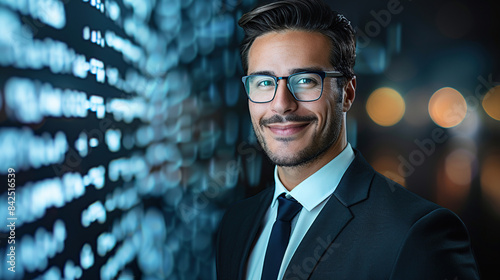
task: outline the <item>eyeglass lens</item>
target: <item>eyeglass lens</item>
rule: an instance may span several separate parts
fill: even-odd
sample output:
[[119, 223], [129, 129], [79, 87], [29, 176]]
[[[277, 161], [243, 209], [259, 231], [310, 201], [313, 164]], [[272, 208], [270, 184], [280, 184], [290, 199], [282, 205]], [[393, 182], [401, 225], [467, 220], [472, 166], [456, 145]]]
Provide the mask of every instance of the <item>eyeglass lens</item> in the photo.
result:
[[[322, 91], [322, 79], [320, 75], [315, 73], [301, 73], [292, 75], [287, 78], [287, 86], [298, 101], [310, 101], [318, 99], [321, 95]], [[251, 75], [246, 79], [245, 86], [246, 90], [250, 99], [255, 102], [267, 102], [273, 100], [277, 86], [277, 80], [275, 77], [266, 75]]]

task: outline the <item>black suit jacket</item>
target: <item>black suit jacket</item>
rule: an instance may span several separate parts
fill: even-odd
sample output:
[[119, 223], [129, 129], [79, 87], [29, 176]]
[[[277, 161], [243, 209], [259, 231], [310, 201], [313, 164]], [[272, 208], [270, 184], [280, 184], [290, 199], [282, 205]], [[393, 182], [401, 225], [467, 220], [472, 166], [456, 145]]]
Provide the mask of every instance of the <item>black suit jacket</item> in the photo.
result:
[[[375, 172], [356, 150], [355, 158], [343, 177], [337, 188], [308, 231], [299, 245], [287, 268], [283, 279], [347, 279], [351, 280], [372, 279], [399, 279], [432, 280], [479, 279], [467, 231], [463, 223], [455, 214], [408, 191], [403, 187]], [[271, 202], [274, 188], [268, 188], [255, 196], [237, 203], [227, 211], [221, 222], [217, 242], [217, 269], [218, 279], [244, 279], [249, 255], [260, 232], [263, 218]]]

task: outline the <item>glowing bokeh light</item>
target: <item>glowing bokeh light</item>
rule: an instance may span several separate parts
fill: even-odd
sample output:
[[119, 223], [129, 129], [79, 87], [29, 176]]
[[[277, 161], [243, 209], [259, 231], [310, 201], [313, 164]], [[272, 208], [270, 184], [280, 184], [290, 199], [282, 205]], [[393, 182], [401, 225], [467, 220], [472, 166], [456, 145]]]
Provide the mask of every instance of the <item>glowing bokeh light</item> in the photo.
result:
[[446, 174], [451, 181], [456, 184], [463, 186], [471, 184], [472, 174], [472, 170], [471, 168], [473, 159], [473, 155], [469, 152], [463, 149], [459, 149], [454, 151], [447, 156], [445, 162], [445, 170]]
[[492, 118], [496, 120], [500, 120], [500, 86], [495, 86], [488, 91], [483, 100], [482, 105], [486, 113]]
[[374, 91], [367, 100], [366, 107], [368, 114], [373, 121], [379, 125], [384, 126], [392, 126], [399, 122], [403, 116], [405, 112], [405, 103], [402, 97], [396, 90], [386, 87], [382, 87]]
[[481, 186], [483, 197], [491, 206], [495, 210], [498, 215], [500, 215], [500, 155], [500, 151], [495, 153], [490, 153], [484, 160], [480, 174], [480, 178]]
[[428, 108], [431, 119], [438, 125], [444, 128], [448, 128], [453, 127], [461, 123], [464, 119], [466, 115], [467, 111], [467, 104], [462, 94], [455, 89], [450, 87], [444, 87], [435, 92], [430, 99]]
[[454, 211], [459, 211], [463, 206], [470, 191], [473, 174], [473, 164], [475, 160], [475, 157], [473, 153], [464, 149], [458, 149], [451, 152], [444, 160], [444, 165], [442, 165], [438, 168], [437, 179], [436, 202], [441, 205]]

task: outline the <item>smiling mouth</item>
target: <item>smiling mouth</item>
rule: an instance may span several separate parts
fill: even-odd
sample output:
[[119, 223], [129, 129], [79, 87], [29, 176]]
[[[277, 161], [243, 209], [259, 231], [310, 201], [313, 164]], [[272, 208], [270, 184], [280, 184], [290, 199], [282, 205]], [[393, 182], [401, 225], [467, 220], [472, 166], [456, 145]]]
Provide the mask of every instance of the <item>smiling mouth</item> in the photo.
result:
[[291, 123], [287, 124], [285, 123], [268, 125], [266, 126], [271, 132], [277, 136], [282, 137], [287, 137], [292, 136], [304, 130], [310, 123], [309, 122], [307, 123]]

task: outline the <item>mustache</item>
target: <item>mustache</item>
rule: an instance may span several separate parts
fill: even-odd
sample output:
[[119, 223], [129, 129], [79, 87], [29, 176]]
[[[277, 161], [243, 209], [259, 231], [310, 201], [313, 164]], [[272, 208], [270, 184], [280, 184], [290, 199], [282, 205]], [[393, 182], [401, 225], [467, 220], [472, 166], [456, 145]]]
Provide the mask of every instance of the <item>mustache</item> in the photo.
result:
[[317, 120], [318, 119], [314, 116], [308, 116], [288, 115], [284, 116], [278, 115], [273, 115], [272, 117], [265, 119], [263, 119], [258, 123], [262, 126], [271, 124], [275, 123], [294, 122], [312, 122]]

